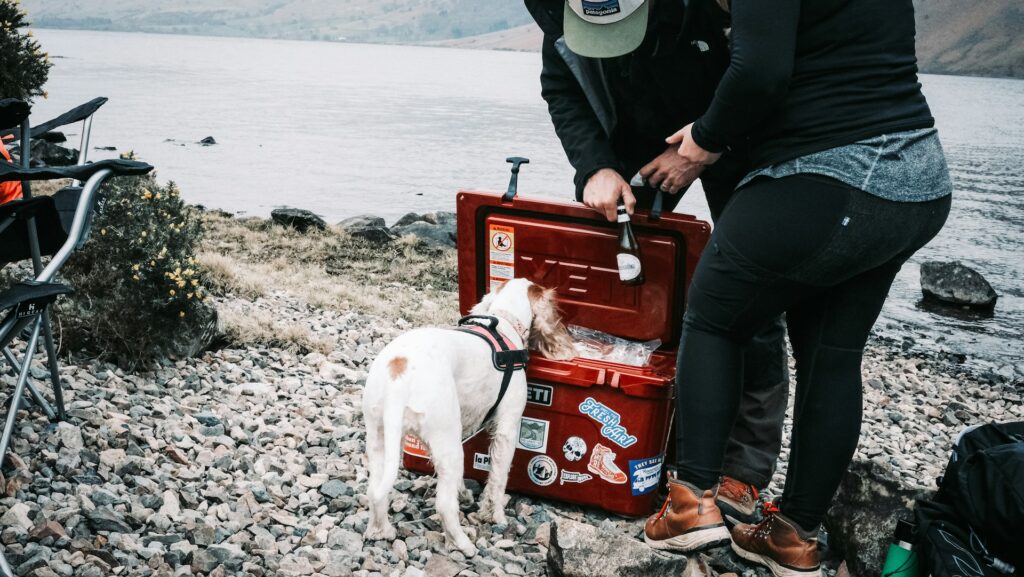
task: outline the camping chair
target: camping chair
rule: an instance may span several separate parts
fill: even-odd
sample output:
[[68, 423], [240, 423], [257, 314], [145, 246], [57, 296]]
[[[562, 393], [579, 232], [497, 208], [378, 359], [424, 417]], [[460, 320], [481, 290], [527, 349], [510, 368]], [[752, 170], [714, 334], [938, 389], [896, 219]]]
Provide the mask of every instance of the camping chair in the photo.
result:
[[[72, 289], [56, 281], [56, 276], [73, 252], [82, 246], [87, 238], [96, 199], [101, 186], [110, 176], [145, 175], [153, 168], [146, 163], [126, 160], [108, 160], [65, 167], [30, 167], [31, 138], [61, 125], [52, 123], [65, 119], [64, 123], [84, 120], [87, 126], [83, 133], [80, 157], [84, 161], [92, 112], [102, 104], [96, 100], [41, 126], [46, 130], [32, 131], [27, 118], [30, 109], [26, 103], [9, 99], [0, 101], [0, 130], [20, 125], [22, 167], [0, 160], [0, 182], [21, 181], [23, 198], [0, 206], [0, 265], [32, 260], [33, 276], [0, 292], [0, 354], [16, 377], [15, 387], [10, 396], [0, 444], [0, 467], [4, 462], [22, 399], [27, 388], [33, 402], [52, 420], [63, 420], [65, 415], [56, 350], [48, 317], [48, 308], [61, 295], [71, 293]], [[31, 364], [38, 351], [40, 335], [44, 342], [55, 409], [31, 382]], [[71, 178], [73, 184], [51, 196], [32, 197], [30, 181]], [[9, 346], [18, 337], [26, 338], [27, 345], [20, 361]], [[10, 577], [14, 575], [4, 556], [0, 553], [0, 575]], [[52, 257], [44, 267], [43, 256]]]

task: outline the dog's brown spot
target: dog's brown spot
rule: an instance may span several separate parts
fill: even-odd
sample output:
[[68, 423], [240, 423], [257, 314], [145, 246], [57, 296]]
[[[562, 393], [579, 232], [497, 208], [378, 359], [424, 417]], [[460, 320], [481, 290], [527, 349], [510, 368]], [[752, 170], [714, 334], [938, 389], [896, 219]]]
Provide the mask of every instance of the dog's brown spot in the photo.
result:
[[545, 294], [546, 289], [536, 284], [531, 283], [528, 288], [528, 296], [531, 302], [534, 303], [543, 298]]
[[391, 359], [388, 363], [389, 373], [392, 380], [395, 380], [405, 373], [408, 363], [407, 358], [400, 356], [398, 356]]
[[492, 293], [497, 294], [503, 290], [507, 285], [509, 281], [502, 281], [493, 289]]

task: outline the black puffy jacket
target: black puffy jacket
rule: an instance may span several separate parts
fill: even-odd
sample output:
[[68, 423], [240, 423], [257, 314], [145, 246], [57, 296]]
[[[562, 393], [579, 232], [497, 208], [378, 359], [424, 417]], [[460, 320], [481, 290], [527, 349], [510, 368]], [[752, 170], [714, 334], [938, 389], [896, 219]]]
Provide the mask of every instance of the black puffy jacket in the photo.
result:
[[[636, 53], [615, 59], [591, 59], [570, 52], [564, 41], [562, 27], [564, 0], [525, 0], [526, 6], [543, 32], [541, 87], [556, 133], [574, 170], [577, 199], [581, 198], [584, 185], [591, 175], [601, 168], [614, 168], [627, 180], [665, 148], [664, 138], [702, 115], [711, 101], [718, 83], [729, 64], [728, 42], [724, 30], [727, 18], [712, 0], [653, 0], [648, 36]], [[747, 170], [746, 162], [728, 159], [706, 170], [702, 180], [707, 191], [712, 187], [731, 190]], [[664, 17], [670, 9], [676, 18]]]

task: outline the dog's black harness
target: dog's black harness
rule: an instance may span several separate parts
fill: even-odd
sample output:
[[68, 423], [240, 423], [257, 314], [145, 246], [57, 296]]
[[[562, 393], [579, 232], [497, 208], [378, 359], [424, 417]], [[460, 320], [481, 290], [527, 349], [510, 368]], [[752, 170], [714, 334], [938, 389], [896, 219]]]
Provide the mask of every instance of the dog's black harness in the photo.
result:
[[[482, 425], [488, 423], [493, 417], [507, 390], [514, 372], [518, 370], [525, 370], [529, 357], [529, 352], [525, 349], [514, 349], [508, 339], [497, 330], [499, 319], [493, 316], [481, 315], [470, 315], [460, 319], [457, 331], [475, 335], [486, 341], [492, 350], [492, 361], [495, 369], [503, 373], [502, 381], [497, 399], [483, 420]], [[483, 325], [480, 321], [487, 322]]]

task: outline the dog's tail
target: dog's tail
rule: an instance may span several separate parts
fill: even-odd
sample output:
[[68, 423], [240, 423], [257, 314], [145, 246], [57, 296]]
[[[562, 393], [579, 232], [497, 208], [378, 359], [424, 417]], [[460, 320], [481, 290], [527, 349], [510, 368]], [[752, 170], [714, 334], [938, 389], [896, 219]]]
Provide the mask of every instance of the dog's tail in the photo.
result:
[[380, 478], [374, 486], [368, 488], [371, 501], [386, 498], [398, 478], [403, 440], [403, 420], [405, 408], [402, 403], [388, 403], [383, 411], [381, 431], [382, 435], [383, 458]]

